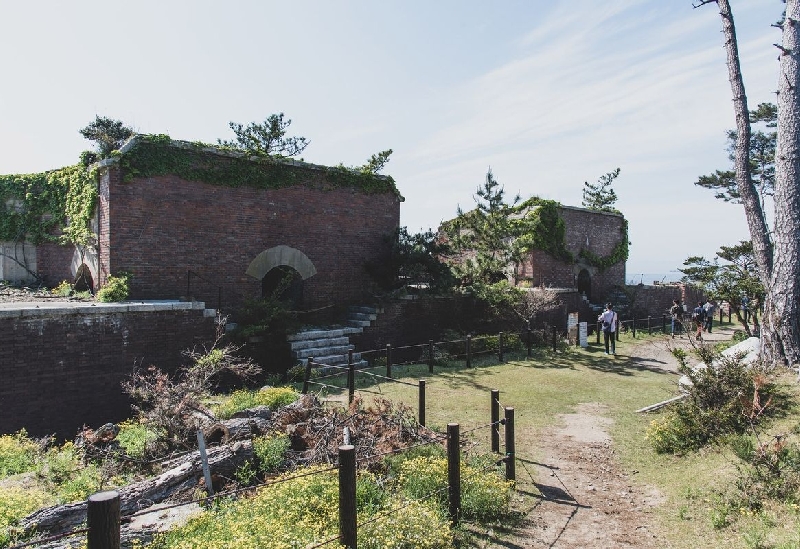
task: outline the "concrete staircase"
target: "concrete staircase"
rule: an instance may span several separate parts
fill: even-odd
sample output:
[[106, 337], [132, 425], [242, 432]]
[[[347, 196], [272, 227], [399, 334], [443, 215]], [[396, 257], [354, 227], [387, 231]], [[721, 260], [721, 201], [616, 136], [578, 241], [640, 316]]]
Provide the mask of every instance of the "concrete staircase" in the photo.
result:
[[[344, 326], [337, 326], [326, 328], [312, 328], [287, 336], [293, 356], [300, 364], [306, 364], [309, 358], [313, 358], [313, 363], [335, 366], [344, 366], [348, 364], [349, 351], [355, 348], [350, 342], [350, 336], [362, 333], [364, 328], [369, 327], [376, 318], [379, 311], [373, 307], [349, 307], [347, 317]], [[362, 359], [360, 353], [353, 353], [353, 360], [356, 368], [366, 367], [368, 362]]]

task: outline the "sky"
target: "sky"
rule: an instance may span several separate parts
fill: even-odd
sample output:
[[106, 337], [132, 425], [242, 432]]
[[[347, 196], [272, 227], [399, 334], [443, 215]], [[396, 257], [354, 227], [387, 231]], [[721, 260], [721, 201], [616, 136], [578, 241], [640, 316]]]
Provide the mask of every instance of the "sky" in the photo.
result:
[[[394, 151], [383, 173], [393, 176], [404, 199], [400, 223], [412, 232], [429, 229], [473, 206], [475, 193], [490, 168], [510, 201], [517, 194], [556, 200], [566, 205], [581, 206], [584, 185], [619, 167], [616, 206], [629, 222], [630, 251], [626, 279], [633, 283], [675, 279], [688, 256], [714, 257], [718, 247], [749, 239], [743, 208], [714, 199], [713, 193], [693, 185], [699, 176], [730, 167], [724, 133], [735, 126], [719, 12], [713, 3], [693, 10], [692, 0], [381, 0], [270, 0], [48, 1], [0, 1], [0, 174], [33, 173], [73, 164], [92, 145], [77, 132], [98, 115], [118, 119], [142, 133], [167, 133], [174, 139], [212, 143], [234, 137], [227, 124], [261, 122], [274, 112], [293, 120], [288, 133], [311, 141], [302, 158], [315, 164], [358, 166], [381, 149]], [[779, 0], [731, 0], [750, 109], [776, 98], [778, 30], [770, 25], [779, 19], [784, 4]]]

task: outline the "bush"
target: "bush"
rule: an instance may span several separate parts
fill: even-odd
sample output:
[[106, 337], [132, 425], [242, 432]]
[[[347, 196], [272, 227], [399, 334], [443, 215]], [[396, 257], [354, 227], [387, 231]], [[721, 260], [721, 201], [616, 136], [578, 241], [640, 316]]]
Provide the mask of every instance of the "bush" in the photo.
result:
[[29, 471], [34, 468], [39, 447], [37, 443], [29, 438], [25, 430], [22, 430], [17, 433], [12, 435], [4, 435], [0, 436], [0, 478], [8, 477], [12, 475]]
[[115, 440], [119, 442], [127, 455], [133, 457], [142, 459], [151, 454], [152, 450], [151, 446], [157, 441], [159, 437], [158, 433], [141, 422], [134, 420], [128, 420], [120, 424], [120, 431]]
[[[688, 376], [692, 383], [688, 390], [687, 398], [672, 405], [664, 417], [652, 422], [646, 435], [656, 452], [677, 454], [698, 449], [727, 435], [744, 433], [750, 426], [756, 424], [766, 415], [772, 412], [771, 401], [776, 389], [763, 370], [757, 366], [744, 364], [739, 357], [717, 357], [714, 364], [694, 370], [686, 366], [686, 355], [675, 355], [682, 361], [680, 372]], [[712, 362], [712, 356], [703, 356], [708, 365]]]
[[97, 300], [103, 302], [119, 302], [124, 301], [128, 298], [129, 292], [129, 281], [130, 275], [121, 273], [117, 276], [109, 276], [105, 284], [97, 293]]
[[290, 440], [286, 435], [280, 434], [275, 434], [267, 436], [253, 438], [253, 449], [257, 462], [259, 471], [264, 474], [274, 473], [280, 470], [286, 459], [286, 454], [290, 447]]
[[64, 280], [57, 286], [51, 290], [52, 294], [63, 297], [69, 297], [73, 292], [73, 287], [68, 281]]
[[239, 411], [258, 406], [266, 406], [273, 410], [292, 403], [296, 401], [300, 395], [290, 387], [273, 387], [256, 391], [243, 389], [235, 391], [226, 397], [223, 402], [214, 408], [214, 412], [217, 417], [223, 419], [229, 418]]
[[0, 547], [4, 547], [10, 544], [15, 544], [21, 541], [15, 534], [13, 525], [21, 519], [40, 508], [54, 503], [51, 497], [39, 490], [17, 487], [7, 487], [0, 491]]

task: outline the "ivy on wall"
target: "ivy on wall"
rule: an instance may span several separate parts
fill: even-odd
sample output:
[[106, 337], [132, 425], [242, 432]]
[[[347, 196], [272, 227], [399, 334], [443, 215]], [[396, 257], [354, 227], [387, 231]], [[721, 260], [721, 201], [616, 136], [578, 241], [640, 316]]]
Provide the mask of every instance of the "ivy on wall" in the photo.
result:
[[601, 272], [616, 264], [627, 260], [629, 253], [628, 226], [628, 221], [622, 218], [622, 224], [620, 228], [621, 239], [608, 256], [601, 257], [594, 254], [588, 250], [582, 249], [579, 254], [582, 259], [591, 265], [597, 267]]
[[50, 241], [66, 243], [88, 244], [94, 236], [89, 226], [97, 198], [96, 172], [92, 169], [79, 164], [43, 173], [18, 175], [0, 175], [0, 241], [17, 241], [26, 240], [34, 244]]
[[553, 257], [566, 262], [574, 261], [572, 254], [567, 250], [565, 237], [566, 231], [565, 223], [559, 214], [560, 202], [542, 199], [538, 197], [532, 197], [511, 209], [515, 217], [513, 223], [517, 237], [515, 243], [522, 254], [535, 249], [541, 250]]
[[174, 175], [188, 181], [197, 181], [213, 185], [233, 187], [248, 186], [263, 189], [273, 189], [289, 187], [315, 179], [314, 174], [324, 175], [320, 184], [324, 188], [353, 188], [368, 193], [384, 193], [389, 192], [401, 197], [393, 178], [365, 173], [342, 166], [331, 167], [315, 166], [296, 161], [260, 155], [251, 156], [202, 143], [174, 142], [166, 135], [137, 135], [137, 143], [124, 153], [116, 151], [111, 156], [118, 158], [123, 175], [123, 181], [129, 182], [138, 177], [153, 177], [165, 175]]

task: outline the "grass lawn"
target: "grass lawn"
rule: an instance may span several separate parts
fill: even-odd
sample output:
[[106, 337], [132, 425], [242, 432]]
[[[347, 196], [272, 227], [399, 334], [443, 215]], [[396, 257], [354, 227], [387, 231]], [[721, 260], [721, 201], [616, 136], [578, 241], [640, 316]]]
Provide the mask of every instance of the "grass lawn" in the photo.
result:
[[[490, 443], [488, 425], [490, 421], [490, 390], [499, 389], [501, 405], [515, 408], [516, 448], [518, 457], [535, 461], [541, 458], [538, 442], [546, 427], [556, 423], [560, 414], [571, 413], [579, 403], [601, 403], [607, 407], [607, 416], [614, 421], [609, 430], [620, 465], [627, 472], [638, 471], [632, 481], [655, 488], [662, 494], [664, 503], [655, 511], [654, 524], [674, 548], [800, 548], [800, 516], [792, 507], [767, 505], [763, 511], [754, 515], [744, 513], [725, 528], [715, 528], [721, 521], [714, 491], [735, 481], [737, 458], [724, 447], [713, 447], [685, 456], [659, 455], [653, 451], [646, 439], [646, 429], [656, 414], [640, 414], [636, 410], [677, 395], [677, 373], [641, 366], [630, 357], [652, 353], [654, 344], [664, 350], [668, 339], [660, 335], [649, 336], [639, 332], [635, 340], [628, 334], [623, 334], [615, 358], [607, 357], [591, 335], [588, 349], [573, 348], [562, 352], [539, 351], [530, 359], [521, 357], [499, 365], [491, 355], [473, 362], [473, 367], [467, 370], [462, 363], [446, 367], [437, 366], [433, 375], [429, 374], [427, 365], [393, 366], [393, 378], [415, 384], [420, 379], [426, 379], [426, 424], [443, 433], [448, 423], [459, 423], [461, 429], [480, 450], [488, 451]], [[418, 388], [370, 377], [360, 372], [356, 378], [356, 389], [368, 405], [374, 392], [417, 409]], [[770, 432], [789, 431], [797, 425], [795, 404], [788, 416], [770, 427]], [[793, 376], [788, 374], [781, 379], [796, 398], [800, 392]], [[326, 387], [322, 398], [346, 398], [346, 392]], [[385, 375], [385, 369], [372, 369], [375, 374]], [[717, 330], [734, 326], [723, 323]]]

